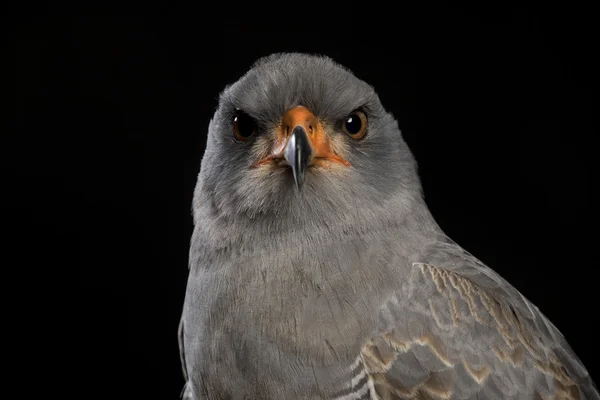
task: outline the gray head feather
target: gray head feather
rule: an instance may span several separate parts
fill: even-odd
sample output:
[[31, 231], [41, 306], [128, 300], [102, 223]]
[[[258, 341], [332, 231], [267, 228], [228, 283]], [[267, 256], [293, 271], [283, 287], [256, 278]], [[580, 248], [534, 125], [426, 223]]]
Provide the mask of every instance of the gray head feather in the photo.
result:
[[[293, 227], [316, 225], [320, 227], [352, 227], [404, 218], [409, 215], [413, 203], [421, 203], [421, 190], [414, 158], [402, 137], [396, 119], [384, 109], [374, 89], [328, 57], [299, 54], [275, 54], [259, 60], [248, 73], [221, 93], [219, 106], [210, 124], [206, 150], [202, 163], [194, 206], [196, 220], [234, 221], [237, 226], [244, 221], [252, 223], [255, 230], [266, 229], [271, 233]], [[350, 163], [351, 167], [312, 168], [308, 171], [305, 186], [302, 191], [297, 191], [289, 169], [252, 169], [250, 165], [267, 153], [275, 138], [276, 128], [286, 110], [301, 104], [310, 109], [325, 125], [336, 152], [343, 155]], [[368, 115], [368, 128], [366, 136], [360, 142], [353, 139], [341, 131], [340, 120], [360, 107]], [[236, 110], [242, 110], [257, 121], [259, 133], [246, 143], [233, 140], [233, 120]]]

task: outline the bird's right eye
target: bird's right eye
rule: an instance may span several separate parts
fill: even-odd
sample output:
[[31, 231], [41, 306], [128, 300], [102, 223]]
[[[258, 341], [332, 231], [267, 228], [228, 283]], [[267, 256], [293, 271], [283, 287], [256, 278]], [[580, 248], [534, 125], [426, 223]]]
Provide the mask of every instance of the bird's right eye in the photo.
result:
[[247, 140], [256, 133], [257, 127], [256, 123], [252, 117], [242, 111], [238, 111], [234, 117], [233, 124], [234, 135], [235, 139], [239, 141], [243, 141]]

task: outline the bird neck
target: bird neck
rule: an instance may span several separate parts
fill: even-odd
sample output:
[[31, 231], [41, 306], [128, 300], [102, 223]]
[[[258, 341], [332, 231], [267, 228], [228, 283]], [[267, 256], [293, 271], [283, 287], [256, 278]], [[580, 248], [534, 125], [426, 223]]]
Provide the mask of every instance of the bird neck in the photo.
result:
[[221, 213], [210, 206], [211, 202], [203, 202], [201, 206], [195, 210], [195, 225], [192, 241], [193, 258], [214, 259], [224, 257], [229, 259], [255, 257], [258, 253], [261, 257], [284, 252], [315, 254], [325, 247], [333, 247], [344, 244], [360, 243], [367, 239], [381, 242], [381, 246], [394, 246], [397, 242], [414, 254], [418, 253], [423, 243], [434, 241], [444, 236], [429, 211], [422, 197], [419, 195], [390, 201], [352, 212], [348, 211], [317, 218], [307, 215], [303, 218], [284, 218], [280, 216], [267, 214], [252, 218], [244, 214]]

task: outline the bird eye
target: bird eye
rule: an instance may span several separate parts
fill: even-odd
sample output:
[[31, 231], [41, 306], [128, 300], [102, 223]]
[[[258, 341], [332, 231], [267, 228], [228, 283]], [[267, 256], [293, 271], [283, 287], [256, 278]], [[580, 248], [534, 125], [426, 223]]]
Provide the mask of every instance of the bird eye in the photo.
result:
[[244, 141], [248, 139], [256, 132], [257, 128], [256, 121], [255, 123], [254, 119], [244, 112], [238, 111], [235, 116], [233, 121], [233, 125], [234, 135], [235, 139], [239, 141]]
[[367, 118], [364, 112], [360, 111], [356, 111], [343, 119], [342, 127], [345, 133], [355, 139], [360, 139], [364, 137], [366, 133], [367, 123]]

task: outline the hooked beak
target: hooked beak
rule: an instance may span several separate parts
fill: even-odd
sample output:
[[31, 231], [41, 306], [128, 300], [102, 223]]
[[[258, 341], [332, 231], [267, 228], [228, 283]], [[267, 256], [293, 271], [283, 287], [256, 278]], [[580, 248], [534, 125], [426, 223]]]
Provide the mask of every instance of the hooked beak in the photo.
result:
[[313, 151], [309, 141], [307, 132], [303, 126], [296, 126], [293, 130], [291, 135], [288, 140], [283, 153], [285, 159], [292, 169], [295, 183], [297, 188], [301, 189], [306, 177], [306, 169], [310, 162], [312, 161]]
[[308, 167], [312, 165], [326, 165], [331, 162], [349, 166], [349, 162], [339, 155], [332, 149], [330, 137], [325, 131], [322, 124], [314, 114], [304, 106], [296, 106], [286, 112], [277, 131], [277, 138], [269, 155], [257, 162], [255, 166], [263, 165], [285, 160], [284, 165], [291, 167], [296, 187], [300, 191], [305, 181]]

